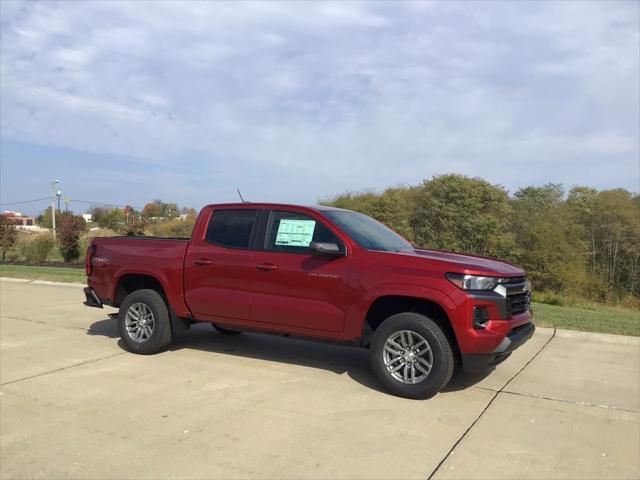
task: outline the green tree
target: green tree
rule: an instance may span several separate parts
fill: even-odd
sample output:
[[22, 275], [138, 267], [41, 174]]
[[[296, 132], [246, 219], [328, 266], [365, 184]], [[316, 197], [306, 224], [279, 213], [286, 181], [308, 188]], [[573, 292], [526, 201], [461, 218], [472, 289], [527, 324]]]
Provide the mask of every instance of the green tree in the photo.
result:
[[414, 233], [410, 223], [410, 215], [414, 207], [411, 191], [405, 187], [387, 188], [381, 193], [370, 192], [354, 193], [345, 193], [330, 199], [323, 200], [319, 203], [339, 208], [343, 208], [366, 214], [395, 230], [409, 240], [413, 241]]
[[142, 211], [142, 217], [148, 220], [161, 218], [163, 216], [162, 203], [160, 200], [155, 200], [154, 202], [146, 204]]
[[586, 262], [590, 275], [600, 279], [598, 291], [593, 291], [590, 296], [602, 299], [612, 295], [620, 297], [630, 294], [640, 296], [640, 207], [639, 196], [622, 189], [598, 191], [588, 187], [574, 187], [569, 193], [567, 201], [576, 221], [581, 225], [583, 232], [583, 241], [587, 247]]
[[514, 213], [511, 228], [515, 234], [519, 249], [517, 260], [527, 271], [535, 287], [539, 289], [559, 291], [567, 293], [584, 293], [591, 283], [586, 273], [586, 253], [582, 230], [567, 204], [563, 200], [564, 192], [561, 185], [548, 184], [541, 187], [526, 187], [517, 191], [512, 202]]
[[167, 219], [176, 218], [180, 215], [181, 211], [176, 203], [166, 203], [159, 199], [157, 199], [152, 202], [145, 205], [142, 212], [142, 215], [145, 219], [157, 221], [163, 219]]
[[167, 203], [161, 202], [161, 208], [162, 214], [161, 216], [165, 218], [169, 218], [169, 219], [178, 217], [180, 215], [180, 211], [176, 203]]
[[415, 207], [411, 215], [411, 223], [417, 244], [426, 247], [512, 258], [517, 254], [517, 250], [514, 237], [509, 228], [509, 220], [511, 216], [511, 208], [507, 192], [502, 187], [493, 185], [480, 178], [471, 178], [461, 175], [449, 174], [435, 177], [412, 189], [413, 200]]
[[60, 223], [57, 229], [59, 248], [65, 262], [69, 262], [78, 258], [80, 254], [79, 247], [81, 234], [85, 231], [86, 223], [82, 216], [74, 215], [70, 212], [64, 212], [60, 218]]
[[7, 251], [14, 245], [17, 237], [17, 232], [14, 221], [6, 215], [0, 215], [0, 243], [1, 257], [4, 262]]
[[593, 206], [590, 234], [594, 239], [594, 268], [601, 276], [606, 285], [609, 292], [619, 294], [626, 290], [639, 294], [640, 242], [640, 211], [637, 207], [630, 192], [622, 189], [600, 191]]
[[[47, 207], [36, 219], [36, 224], [43, 228], [52, 229], [52, 222], [51, 207]], [[56, 209], [55, 217], [56, 221], [56, 225], [59, 223], [61, 212]]]
[[99, 223], [103, 215], [108, 212], [108, 211], [109, 210], [99, 206], [92, 206], [88, 211], [91, 215], [92, 216], [91, 221], [95, 223]]
[[640, 196], [621, 189], [599, 191], [595, 189], [581, 186], [572, 188], [566, 199], [562, 185], [552, 184], [524, 187], [510, 197], [503, 188], [480, 179], [450, 174], [435, 177], [417, 186], [390, 188], [382, 192], [345, 193], [320, 202], [327, 205], [358, 211], [371, 216], [386, 224], [417, 244], [426, 247], [469, 252], [509, 259], [524, 267], [537, 289], [558, 291], [604, 301], [622, 299], [632, 295], [636, 302], [640, 296]]
[[125, 222], [125, 218], [122, 210], [118, 209], [112, 209], [102, 214], [97, 224], [102, 228], [106, 228], [111, 229], [116, 231], [120, 231], [124, 226]]

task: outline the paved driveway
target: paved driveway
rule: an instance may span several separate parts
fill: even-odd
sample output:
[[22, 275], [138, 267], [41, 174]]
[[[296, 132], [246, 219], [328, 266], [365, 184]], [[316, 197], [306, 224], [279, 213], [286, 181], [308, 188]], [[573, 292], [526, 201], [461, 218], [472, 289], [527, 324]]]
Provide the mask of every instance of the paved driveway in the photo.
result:
[[640, 474], [640, 342], [637, 338], [582, 334], [540, 329], [531, 341], [486, 377], [456, 374], [446, 391], [427, 401], [413, 401], [382, 394], [369, 371], [367, 351], [252, 334], [224, 338], [205, 325], [197, 326], [165, 353], [147, 357], [126, 353], [119, 347], [115, 323], [107, 317], [108, 311], [83, 307], [80, 288], [1, 282], [0, 417], [0, 478], [19, 478], [394, 478], [638, 478]]

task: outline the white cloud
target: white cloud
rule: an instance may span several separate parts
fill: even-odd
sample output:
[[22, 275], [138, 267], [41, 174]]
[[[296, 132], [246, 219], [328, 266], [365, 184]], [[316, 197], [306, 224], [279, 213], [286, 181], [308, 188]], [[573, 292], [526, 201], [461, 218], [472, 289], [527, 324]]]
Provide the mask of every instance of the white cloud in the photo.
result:
[[[544, 180], [610, 186], [601, 180], [633, 188], [639, 153], [639, 85], [638, 4], [622, 2], [496, 2], [492, 3], [418, 2], [413, 3], [335, 2], [160, 2], [151, 6], [145, 2], [2, 2], [1, 93], [2, 139], [151, 159], [167, 168], [186, 163], [205, 173], [215, 164], [212, 182], [238, 180], [255, 183], [265, 197], [283, 192], [295, 180], [290, 199], [312, 198], [341, 190], [416, 182], [429, 175], [453, 170], [484, 177], [511, 187]], [[272, 175], [273, 192], [260, 184], [265, 174]], [[540, 172], [551, 161], [554, 171]], [[602, 172], [608, 164], [616, 171]]]

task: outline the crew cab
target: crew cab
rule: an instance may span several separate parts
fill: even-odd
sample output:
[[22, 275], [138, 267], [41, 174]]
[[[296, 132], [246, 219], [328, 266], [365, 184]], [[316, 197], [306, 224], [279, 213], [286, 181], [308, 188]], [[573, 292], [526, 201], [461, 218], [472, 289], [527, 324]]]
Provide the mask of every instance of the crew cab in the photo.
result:
[[248, 331], [272, 333], [337, 342], [370, 349], [371, 366], [383, 387], [392, 394], [410, 398], [431, 398], [449, 382], [456, 363], [468, 372], [489, 368], [501, 362], [533, 335], [530, 286], [522, 269], [506, 261], [480, 256], [417, 248], [386, 226], [363, 214], [337, 208], [263, 203], [232, 203], [205, 206], [199, 214], [190, 239], [143, 237], [95, 237], [86, 251], [86, 306], [99, 307], [106, 305], [118, 308], [119, 331], [125, 348], [137, 354], [153, 354], [167, 347], [175, 335], [197, 322], [208, 322], [221, 334], [230, 335]]

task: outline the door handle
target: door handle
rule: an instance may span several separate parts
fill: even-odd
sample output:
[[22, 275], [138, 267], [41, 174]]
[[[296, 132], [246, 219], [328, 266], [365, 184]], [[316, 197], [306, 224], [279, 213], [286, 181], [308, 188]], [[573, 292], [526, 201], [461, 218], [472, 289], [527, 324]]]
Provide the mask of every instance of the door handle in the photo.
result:
[[213, 261], [207, 258], [197, 258], [192, 261], [193, 264], [198, 265], [204, 266], [206, 265], [210, 265], [214, 262]]
[[273, 264], [268, 263], [265, 263], [261, 264], [257, 264], [256, 267], [257, 269], [267, 271], [273, 271], [278, 269], [278, 266]]

